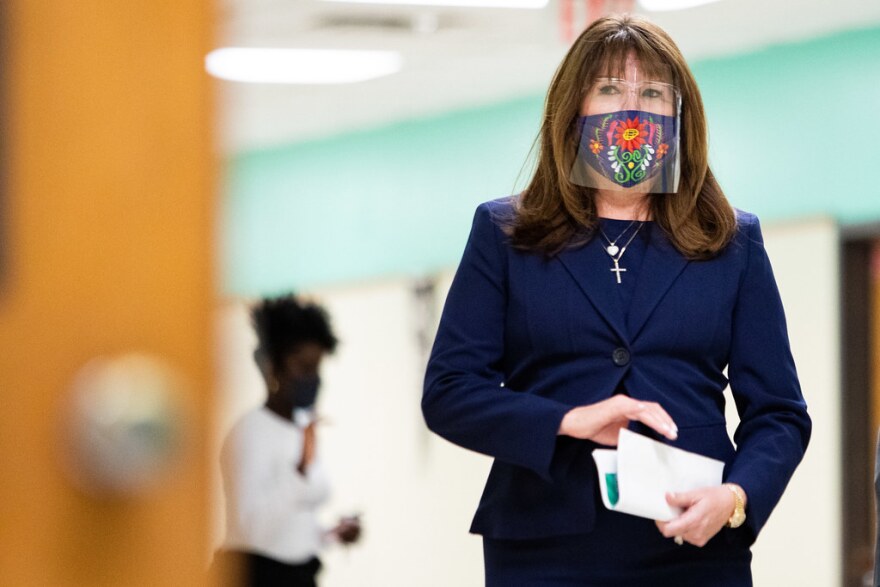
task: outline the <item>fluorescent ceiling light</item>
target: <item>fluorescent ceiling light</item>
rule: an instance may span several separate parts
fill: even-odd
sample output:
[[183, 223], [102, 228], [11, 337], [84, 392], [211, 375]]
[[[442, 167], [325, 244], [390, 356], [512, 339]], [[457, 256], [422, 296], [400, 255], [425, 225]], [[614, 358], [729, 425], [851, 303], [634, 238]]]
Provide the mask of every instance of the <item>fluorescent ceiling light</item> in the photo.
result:
[[402, 59], [399, 53], [388, 51], [325, 50], [313, 49], [266, 48], [220, 48], [206, 55], [205, 64], [206, 70], [213, 76], [226, 80], [253, 83], [297, 84], [340, 84], [360, 82], [396, 73], [402, 67]]
[[542, 9], [548, 4], [548, 0], [326, 0], [331, 1], [347, 3], [383, 4], [406, 5], [447, 6], [478, 8], [507, 8], [530, 9]]
[[670, 11], [691, 8], [719, 1], [717, 0], [639, 0], [639, 4], [647, 11]]

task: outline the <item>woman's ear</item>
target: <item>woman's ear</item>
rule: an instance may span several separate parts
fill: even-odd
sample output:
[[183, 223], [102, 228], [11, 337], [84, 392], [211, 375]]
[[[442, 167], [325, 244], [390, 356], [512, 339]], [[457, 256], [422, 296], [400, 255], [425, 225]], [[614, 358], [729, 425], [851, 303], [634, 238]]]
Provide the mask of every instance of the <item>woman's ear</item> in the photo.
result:
[[270, 393], [275, 393], [280, 389], [280, 385], [278, 380], [275, 376], [270, 374], [266, 377], [268, 389], [269, 389]]

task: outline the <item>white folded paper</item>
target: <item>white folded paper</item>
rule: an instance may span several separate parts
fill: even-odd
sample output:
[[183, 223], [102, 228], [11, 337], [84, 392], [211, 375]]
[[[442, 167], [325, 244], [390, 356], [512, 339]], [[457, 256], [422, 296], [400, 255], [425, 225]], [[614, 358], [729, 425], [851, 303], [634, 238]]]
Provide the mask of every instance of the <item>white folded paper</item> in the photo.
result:
[[628, 430], [621, 428], [617, 449], [595, 449], [592, 454], [597, 466], [602, 498], [606, 507], [611, 510], [656, 520], [668, 521], [678, 516], [682, 510], [669, 505], [665, 498], [666, 492], [681, 492], [721, 484], [724, 462], [670, 446]]

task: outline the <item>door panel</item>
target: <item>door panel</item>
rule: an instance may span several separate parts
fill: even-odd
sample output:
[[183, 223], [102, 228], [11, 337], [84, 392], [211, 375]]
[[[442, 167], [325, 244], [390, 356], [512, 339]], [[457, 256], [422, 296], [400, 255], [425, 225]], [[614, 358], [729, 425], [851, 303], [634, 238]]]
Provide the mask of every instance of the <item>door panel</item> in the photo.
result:
[[[3, 143], [5, 174], [3, 189], [3, 275], [0, 284], [0, 387], [4, 409], [0, 410], [0, 455], [5, 473], [0, 488], [0, 585], [196, 585], [204, 583], [207, 518], [207, 466], [204, 447], [210, 411], [209, 317], [213, 301], [213, 163], [211, 159], [209, 88], [201, 66], [210, 28], [208, 0], [154, 0], [147, 2], [8, 0], [2, 4], [5, 22]], [[174, 393], [184, 415], [184, 441], [181, 456], [158, 487], [135, 494], [101, 495], [80, 490], [65, 472], [65, 411], [74, 379], [91, 359], [132, 353], [144, 353], [164, 361], [183, 383]]]

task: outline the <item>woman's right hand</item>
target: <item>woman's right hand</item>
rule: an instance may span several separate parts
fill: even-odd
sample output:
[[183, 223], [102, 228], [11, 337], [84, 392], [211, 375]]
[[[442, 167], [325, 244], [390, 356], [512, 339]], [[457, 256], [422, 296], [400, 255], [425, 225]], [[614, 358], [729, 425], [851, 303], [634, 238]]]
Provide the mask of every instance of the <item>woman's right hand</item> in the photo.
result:
[[563, 417], [558, 434], [581, 439], [587, 439], [603, 445], [617, 446], [620, 429], [625, 428], [629, 421], [639, 421], [666, 437], [674, 441], [677, 437], [677, 427], [667, 412], [657, 402], [648, 402], [634, 399], [622, 394], [618, 394], [608, 399], [590, 405], [573, 408]]
[[312, 421], [304, 428], [303, 435], [303, 445], [301, 457], [296, 469], [300, 474], [305, 475], [307, 467], [311, 464], [315, 457], [316, 441], [315, 427], [316, 422]]

